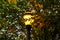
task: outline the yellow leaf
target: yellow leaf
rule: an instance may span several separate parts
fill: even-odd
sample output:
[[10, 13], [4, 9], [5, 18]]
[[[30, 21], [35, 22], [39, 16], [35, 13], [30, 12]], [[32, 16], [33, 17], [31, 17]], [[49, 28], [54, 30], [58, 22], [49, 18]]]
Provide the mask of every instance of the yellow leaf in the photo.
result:
[[11, 1], [11, 0], [7, 0], [9, 4]]
[[13, 0], [14, 4], [17, 4], [17, 0]]
[[7, 0], [9, 4], [13, 2], [15, 4], [17, 4], [17, 0]]

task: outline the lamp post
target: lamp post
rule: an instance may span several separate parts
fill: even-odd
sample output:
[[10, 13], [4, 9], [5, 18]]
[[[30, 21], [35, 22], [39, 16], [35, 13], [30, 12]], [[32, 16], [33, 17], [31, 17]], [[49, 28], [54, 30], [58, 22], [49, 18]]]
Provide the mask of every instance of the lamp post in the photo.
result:
[[30, 40], [31, 36], [30, 38], [30, 34], [31, 26], [34, 21], [33, 17], [34, 17], [31, 12], [26, 12], [23, 16], [23, 21], [26, 26], [27, 32], [27, 40]]

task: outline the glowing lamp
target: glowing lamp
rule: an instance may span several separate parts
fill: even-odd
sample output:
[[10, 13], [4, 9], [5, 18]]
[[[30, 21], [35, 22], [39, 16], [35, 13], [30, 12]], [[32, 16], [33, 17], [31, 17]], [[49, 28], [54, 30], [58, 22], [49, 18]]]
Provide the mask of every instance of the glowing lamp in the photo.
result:
[[24, 20], [24, 24], [27, 25], [31, 25], [34, 21], [33, 17], [35, 17], [30, 13], [32, 12], [26, 12], [23, 17]]

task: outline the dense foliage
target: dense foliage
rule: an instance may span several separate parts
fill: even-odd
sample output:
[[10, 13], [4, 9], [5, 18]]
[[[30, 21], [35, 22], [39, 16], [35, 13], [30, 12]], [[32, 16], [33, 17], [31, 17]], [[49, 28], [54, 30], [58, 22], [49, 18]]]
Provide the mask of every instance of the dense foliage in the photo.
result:
[[31, 29], [31, 40], [60, 40], [60, 0], [0, 0], [0, 40], [26, 40], [26, 34], [27, 36], [26, 31], [26, 26], [21, 22], [22, 20], [22, 16], [23, 16], [25, 12], [30, 12], [35, 16], [34, 20], [35, 18], [35, 22], [30, 26], [32, 26]]

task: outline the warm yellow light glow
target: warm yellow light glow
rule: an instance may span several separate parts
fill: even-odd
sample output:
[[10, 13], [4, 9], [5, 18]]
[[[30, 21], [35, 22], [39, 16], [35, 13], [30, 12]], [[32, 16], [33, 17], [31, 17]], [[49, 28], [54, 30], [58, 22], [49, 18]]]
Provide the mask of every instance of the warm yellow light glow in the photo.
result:
[[34, 21], [34, 19], [29, 20], [25, 21], [25, 25], [31, 25]]
[[34, 21], [35, 20], [31, 18], [34, 16], [30, 15], [24, 15], [23, 18], [25, 21], [24, 20], [25, 25], [31, 25]]
[[23, 18], [25, 19], [29, 19], [33, 16], [29, 15], [24, 15]]

